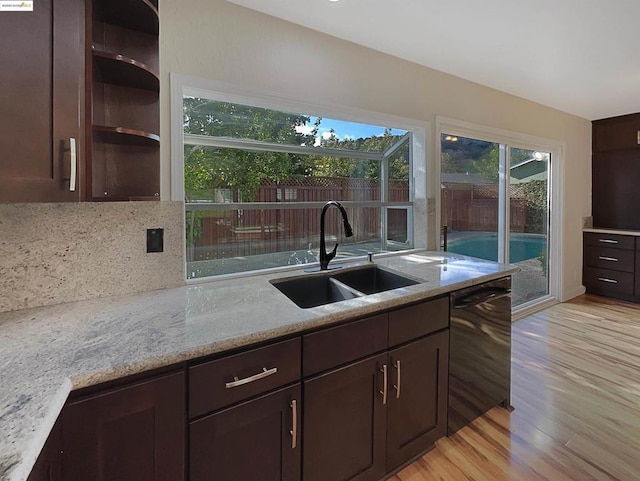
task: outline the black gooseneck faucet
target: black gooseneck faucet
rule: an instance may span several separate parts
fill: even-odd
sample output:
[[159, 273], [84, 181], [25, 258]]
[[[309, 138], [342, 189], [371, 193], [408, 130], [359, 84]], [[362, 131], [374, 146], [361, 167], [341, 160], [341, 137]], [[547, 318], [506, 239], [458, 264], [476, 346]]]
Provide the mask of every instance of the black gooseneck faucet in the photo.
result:
[[341, 213], [343, 221], [345, 236], [349, 237], [353, 236], [353, 231], [351, 226], [349, 223], [346, 211], [338, 201], [328, 201], [322, 209], [320, 220], [320, 255], [319, 253], [320, 270], [327, 270], [329, 262], [336, 256], [338, 246], [337, 242], [331, 253], [326, 253], [325, 232], [325, 214], [328, 208], [333, 205], [337, 207]]

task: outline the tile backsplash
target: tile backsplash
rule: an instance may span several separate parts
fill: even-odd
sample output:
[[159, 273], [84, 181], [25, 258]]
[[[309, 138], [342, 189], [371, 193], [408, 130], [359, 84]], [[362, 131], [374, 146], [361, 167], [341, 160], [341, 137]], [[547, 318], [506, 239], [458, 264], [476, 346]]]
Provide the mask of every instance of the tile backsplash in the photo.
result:
[[[0, 204], [0, 312], [113, 295], [139, 292], [184, 285], [184, 240], [183, 225], [184, 207], [182, 202], [118, 202], [114, 203], [39, 204]], [[164, 228], [164, 253], [146, 253], [147, 229]]]

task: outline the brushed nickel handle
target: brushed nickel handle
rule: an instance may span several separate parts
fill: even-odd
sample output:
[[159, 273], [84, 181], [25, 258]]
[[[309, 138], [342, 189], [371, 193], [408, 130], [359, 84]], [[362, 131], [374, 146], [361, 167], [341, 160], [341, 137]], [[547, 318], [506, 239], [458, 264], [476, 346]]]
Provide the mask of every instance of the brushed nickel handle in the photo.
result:
[[599, 242], [613, 244], [618, 244], [618, 242], [617, 240], [607, 239], [599, 239]]
[[616, 258], [604, 256], [599, 256], [599, 259], [602, 260], [607, 261], [618, 262], [618, 259]]
[[616, 280], [607, 278], [599, 277], [598, 276], [598, 280], [602, 281], [603, 282], [616, 284], [619, 282]]
[[401, 361], [397, 360], [395, 364], [393, 365], [394, 367], [397, 371], [397, 380], [393, 387], [396, 389], [396, 398], [398, 399], [400, 398], [401, 390]]
[[290, 431], [292, 438], [291, 444], [291, 448], [294, 449], [297, 447], [297, 402], [295, 399], [291, 401], [290, 405], [292, 412], [292, 428]]
[[69, 191], [73, 192], [76, 190], [77, 172], [77, 152], [76, 139], [72, 137], [70, 139], [70, 178]]
[[387, 393], [388, 375], [388, 369], [387, 364], [384, 364], [380, 370], [381, 373], [382, 371], [383, 377], [383, 390], [378, 393], [382, 394], [383, 400], [383, 405], [386, 405], [388, 392]]
[[236, 376], [234, 376], [234, 381], [228, 382], [224, 385], [228, 389], [244, 385], [267, 377], [273, 375], [277, 373], [277, 367], [269, 369], [263, 368], [264, 371], [246, 378], [240, 379]]
[[637, 133], [637, 142], [640, 146], [640, 130], [638, 130]]

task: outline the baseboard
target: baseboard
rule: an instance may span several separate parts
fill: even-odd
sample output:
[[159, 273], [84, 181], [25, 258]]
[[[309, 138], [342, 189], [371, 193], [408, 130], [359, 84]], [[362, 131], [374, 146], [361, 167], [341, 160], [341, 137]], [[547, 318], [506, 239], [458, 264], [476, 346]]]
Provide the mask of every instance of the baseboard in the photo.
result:
[[512, 322], [518, 321], [526, 317], [558, 303], [558, 300], [551, 296], [547, 296], [543, 299], [539, 300], [522, 305], [517, 307], [512, 310]]
[[561, 302], [566, 302], [578, 296], [585, 294], [586, 290], [585, 286], [582, 286], [582, 285], [570, 290], [563, 293], [562, 297]]

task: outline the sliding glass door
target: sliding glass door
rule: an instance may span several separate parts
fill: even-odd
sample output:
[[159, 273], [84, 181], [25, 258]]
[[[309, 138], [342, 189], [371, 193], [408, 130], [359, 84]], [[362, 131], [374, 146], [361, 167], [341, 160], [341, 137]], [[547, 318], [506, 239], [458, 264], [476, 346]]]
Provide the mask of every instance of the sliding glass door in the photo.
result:
[[549, 294], [548, 262], [549, 240], [549, 167], [551, 159], [551, 153], [524, 149], [509, 145], [442, 133], [441, 142], [441, 248], [448, 251], [494, 261], [516, 264], [522, 270], [513, 276], [513, 305], [517, 306]]

